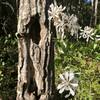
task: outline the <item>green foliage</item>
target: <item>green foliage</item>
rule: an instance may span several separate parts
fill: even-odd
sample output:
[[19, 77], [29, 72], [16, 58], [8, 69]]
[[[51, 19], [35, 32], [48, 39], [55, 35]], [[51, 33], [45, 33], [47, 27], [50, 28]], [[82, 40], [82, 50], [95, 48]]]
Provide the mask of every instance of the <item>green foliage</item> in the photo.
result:
[[17, 58], [18, 60], [17, 55], [17, 42], [15, 37], [10, 35], [11, 34], [9, 34], [5, 36], [1, 36], [0, 39], [0, 96], [1, 96], [3, 100], [7, 100], [11, 98], [14, 99], [15, 97], [16, 89], [16, 87], [17, 83], [16, 85], [17, 79], [16, 80], [17, 76], [17, 66], [16, 68], [17, 64]]
[[[96, 100], [93, 98], [97, 98], [98, 95], [100, 95], [100, 63], [100, 41], [89, 41], [89, 43], [87, 43], [82, 40], [76, 40], [71, 37], [72, 38], [66, 38], [63, 40], [60, 39], [56, 40], [55, 49], [56, 53], [55, 54], [55, 58], [56, 74], [56, 84], [60, 83], [59, 82], [59, 74], [60, 74], [65, 71], [72, 71], [79, 74], [76, 75], [79, 77], [77, 77], [79, 81], [79, 86], [75, 97], [76, 99], [77, 100]], [[99, 29], [97, 28], [96, 27], [97, 32], [100, 33]]]

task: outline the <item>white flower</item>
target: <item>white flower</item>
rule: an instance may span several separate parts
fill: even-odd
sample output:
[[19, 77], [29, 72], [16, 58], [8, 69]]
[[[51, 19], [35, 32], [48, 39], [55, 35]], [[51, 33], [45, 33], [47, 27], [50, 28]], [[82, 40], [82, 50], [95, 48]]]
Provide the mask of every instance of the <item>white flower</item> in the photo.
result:
[[69, 91], [69, 94], [66, 95], [65, 98], [69, 97], [70, 95], [74, 96], [75, 94], [76, 89], [78, 85], [78, 82], [75, 78], [75, 76], [73, 72], [66, 72], [62, 74], [60, 74], [60, 77], [62, 82], [58, 85], [57, 89], [58, 89], [60, 94], [64, 92], [65, 91]]
[[80, 37], [78, 38], [82, 38], [81, 37], [87, 40], [85, 41], [88, 42], [89, 40], [90, 39], [94, 40], [94, 38], [92, 37], [94, 34], [93, 30], [94, 32], [93, 28], [87, 26], [83, 28], [85, 29], [83, 31], [81, 28], [80, 32], [81, 30]]
[[[78, 31], [80, 27], [78, 23], [78, 17], [77, 19], [76, 15], [72, 14], [73, 15], [67, 15], [64, 13], [63, 12], [65, 9], [66, 8], [61, 6], [63, 5], [58, 6], [56, 2], [55, 4], [51, 4], [49, 10], [48, 9], [49, 18], [50, 22], [52, 19], [54, 23], [55, 28], [56, 26], [56, 31], [59, 35], [60, 33], [61, 38], [63, 39], [63, 38], [65, 34], [63, 33], [71, 32], [70, 33], [71, 36], [75, 36], [78, 37]], [[66, 32], [65, 31], [66, 29]]]
[[65, 37], [64, 36], [64, 34], [65, 24], [63, 20], [61, 21], [59, 21], [61, 22], [56, 25], [56, 32], [61, 35], [61, 38]]
[[60, 34], [60, 37], [63, 38], [64, 36], [65, 23], [63, 17], [65, 14], [63, 12], [65, 9], [66, 8], [61, 6], [63, 5], [58, 6], [55, 2], [55, 4], [51, 4], [50, 7], [49, 11], [48, 9], [49, 16], [49, 20], [53, 20], [54, 24], [54, 25], [56, 28], [57, 35], [58, 34]]
[[59, 17], [61, 16], [59, 16], [65, 9], [66, 8], [61, 6], [63, 5], [58, 6], [57, 4], [53, 5], [55, 4], [51, 4], [50, 7], [49, 11], [48, 9], [49, 16], [49, 20], [53, 19], [53, 20], [57, 19], [55, 20], [59, 20]]
[[76, 15], [72, 14], [73, 15], [68, 15], [67, 23], [68, 31], [68, 33], [69, 31], [71, 36], [76, 36], [78, 39], [78, 32], [80, 28], [79, 24], [78, 23], [78, 17], [77, 19]]

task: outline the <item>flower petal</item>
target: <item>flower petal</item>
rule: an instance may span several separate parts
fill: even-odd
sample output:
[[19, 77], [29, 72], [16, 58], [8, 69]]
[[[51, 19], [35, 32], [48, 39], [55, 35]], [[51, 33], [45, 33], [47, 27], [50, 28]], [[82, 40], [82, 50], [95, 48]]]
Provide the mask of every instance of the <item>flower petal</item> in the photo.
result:
[[60, 89], [59, 92], [61, 94], [64, 92], [65, 88], [66, 87], [64, 87]]
[[78, 83], [70, 83], [71, 86], [73, 86], [73, 88], [78, 86]]
[[64, 81], [65, 81], [65, 79], [63, 75], [61, 74], [59, 75], [61, 80]]
[[65, 85], [66, 84], [62, 83], [58, 85], [57, 88], [58, 90], [64, 87]]
[[68, 81], [68, 77], [69, 75], [68, 74], [70, 73], [66, 72], [64, 74], [66, 81]]
[[69, 81], [73, 80], [74, 78], [74, 74], [75, 73], [71, 72], [69, 74]]
[[70, 93], [73, 97], [75, 95], [75, 91], [71, 88], [69, 88], [70, 92]]
[[65, 98], [68, 98], [70, 96], [70, 92], [69, 94], [67, 94], [66, 93]]

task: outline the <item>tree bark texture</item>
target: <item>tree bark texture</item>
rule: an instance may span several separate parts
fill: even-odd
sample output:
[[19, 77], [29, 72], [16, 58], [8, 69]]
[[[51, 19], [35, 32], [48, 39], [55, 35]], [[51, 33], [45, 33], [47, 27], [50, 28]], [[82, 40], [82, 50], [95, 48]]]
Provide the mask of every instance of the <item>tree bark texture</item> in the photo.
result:
[[97, 18], [98, 6], [98, 0], [95, 0], [95, 14], [94, 12], [95, 19], [94, 23], [96, 26], [97, 22]]
[[19, 8], [18, 13], [18, 25], [17, 29], [18, 43], [19, 56], [18, 71], [18, 78], [17, 91], [17, 95], [16, 100], [55, 100], [53, 99], [54, 95], [54, 47], [53, 38], [52, 29], [49, 28], [48, 13], [48, 9], [49, 5], [53, 2], [50, 0], [19, 0], [19, 5], [18, 3]]
[[95, 26], [97, 24], [98, 16], [97, 17], [98, 11], [98, 0], [92, 0], [91, 7], [92, 5], [92, 10], [91, 21], [90, 25], [93, 26]]

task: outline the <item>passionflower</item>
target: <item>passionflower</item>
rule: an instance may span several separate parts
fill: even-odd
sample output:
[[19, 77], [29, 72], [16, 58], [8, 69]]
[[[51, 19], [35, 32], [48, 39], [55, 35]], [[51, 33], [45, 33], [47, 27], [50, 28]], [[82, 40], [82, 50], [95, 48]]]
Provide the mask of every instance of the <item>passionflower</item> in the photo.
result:
[[77, 88], [78, 86], [78, 82], [75, 78], [75, 74], [72, 72], [64, 72], [64, 73], [59, 75], [61, 80], [61, 82], [62, 83], [58, 84], [57, 89], [58, 89], [60, 94], [61, 94], [65, 91], [68, 91], [69, 93], [65, 95], [65, 98], [67, 98], [71, 95], [74, 96]]

